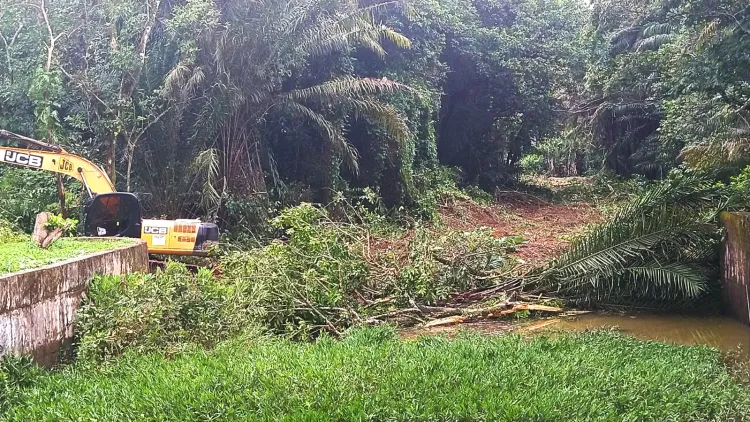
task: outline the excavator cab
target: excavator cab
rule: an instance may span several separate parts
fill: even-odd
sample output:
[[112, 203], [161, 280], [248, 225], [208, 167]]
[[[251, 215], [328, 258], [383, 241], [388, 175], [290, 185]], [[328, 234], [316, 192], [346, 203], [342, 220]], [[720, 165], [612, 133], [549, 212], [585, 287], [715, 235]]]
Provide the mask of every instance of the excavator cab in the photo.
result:
[[136, 196], [130, 193], [119, 193], [109, 193], [96, 195], [86, 205], [84, 209], [84, 227], [86, 236], [97, 237], [118, 237], [141, 238], [141, 212], [139, 200]]

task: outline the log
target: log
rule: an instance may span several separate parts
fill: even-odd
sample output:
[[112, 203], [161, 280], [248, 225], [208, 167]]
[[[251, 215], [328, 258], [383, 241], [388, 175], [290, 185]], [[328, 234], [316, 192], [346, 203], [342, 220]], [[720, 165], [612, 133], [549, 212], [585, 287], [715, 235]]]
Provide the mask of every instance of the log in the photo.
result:
[[465, 322], [467, 317], [461, 316], [453, 316], [444, 318], [431, 321], [427, 323], [422, 327], [426, 328], [432, 328], [442, 326], [459, 324]]

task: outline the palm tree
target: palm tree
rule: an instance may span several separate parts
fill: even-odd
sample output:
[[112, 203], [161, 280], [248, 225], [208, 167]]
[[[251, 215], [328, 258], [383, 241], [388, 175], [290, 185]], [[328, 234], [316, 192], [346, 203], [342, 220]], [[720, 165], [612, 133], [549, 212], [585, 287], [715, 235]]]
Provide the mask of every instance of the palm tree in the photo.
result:
[[191, 37], [179, 39], [182, 59], [166, 78], [164, 94], [179, 106], [183, 121], [194, 123], [189, 125], [194, 140], [208, 140], [196, 165], [208, 174], [204, 179], [204, 198], [210, 198], [217, 208], [225, 192], [244, 194], [266, 191], [266, 174], [274, 174], [274, 158], [267, 143], [265, 122], [271, 115], [286, 114], [317, 130], [324, 141], [322, 160], [329, 173], [335, 172], [337, 162], [342, 161], [356, 174], [358, 153], [346, 138], [346, 121], [350, 118], [364, 118], [380, 126], [388, 136], [400, 141], [410, 136], [405, 120], [395, 107], [381, 100], [380, 95], [409, 90], [407, 86], [385, 78], [361, 78], [342, 72], [332, 72], [312, 81], [304, 81], [301, 76], [312, 62], [335, 61], [355, 48], [364, 48], [385, 56], [384, 40], [404, 48], [410, 45], [409, 40], [378, 21], [379, 12], [404, 7], [399, 1], [384, 1], [364, 5], [356, 0], [241, 0], [204, 2], [191, 2], [176, 12], [174, 20], [192, 29], [174, 31], [179, 34], [189, 33]]

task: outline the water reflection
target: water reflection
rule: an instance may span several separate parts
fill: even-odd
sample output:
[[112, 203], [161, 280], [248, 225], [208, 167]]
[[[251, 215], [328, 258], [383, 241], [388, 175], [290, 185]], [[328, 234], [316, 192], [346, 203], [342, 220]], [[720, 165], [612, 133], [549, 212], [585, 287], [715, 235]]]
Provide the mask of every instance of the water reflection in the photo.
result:
[[650, 315], [646, 314], [630, 315], [612, 315], [588, 314], [572, 318], [565, 318], [554, 324], [549, 325], [548, 329], [559, 329], [573, 331], [579, 331], [607, 327], [618, 327], [621, 332], [645, 340], [654, 340], [679, 344], [692, 345], [707, 345], [725, 351], [739, 351], [745, 358], [750, 358], [750, 328], [731, 318], [718, 316]]

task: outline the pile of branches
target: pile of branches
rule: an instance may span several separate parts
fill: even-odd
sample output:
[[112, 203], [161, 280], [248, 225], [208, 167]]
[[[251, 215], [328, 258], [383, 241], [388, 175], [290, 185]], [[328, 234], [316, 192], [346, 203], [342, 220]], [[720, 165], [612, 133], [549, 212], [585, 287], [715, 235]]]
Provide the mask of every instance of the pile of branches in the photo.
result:
[[393, 314], [416, 313], [426, 325], [463, 322], [472, 319], [501, 316], [515, 309], [525, 309], [558, 312], [560, 308], [543, 305], [550, 303], [592, 308], [682, 309], [700, 306], [717, 287], [717, 248], [721, 235], [718, 219], [719, 212], [726, 208], [729, 196], [723, 186], [696, 175], [677, 174], [638, 196], [620, 208], [612, 217], [572, 243], [567, 251], [543, 266], [522, 274], [516, 272], [491, 274], [492, 284], [451, 295], [451, 299], [440, 307], [426, 307], [417, 305], [394, 311]]
[[659, 184], [624, 206], [609, 220], [574, 242], [567, 251], [543, 267], [522, 274], [508, 254], [519, 240], [494, 237], [490, 229], [481, 229], [465, 232], [443, 227], [420, 227], [382, 235], [383, 229], [369, 223], [367, 211], [352, 207], [347, 219], [332, 219], [324, 208], [306, 204], [284, 211], [273, 223], [282, 234], [281, 238], [265, 248], [231, 254], [224, 261], [225, 278], [237, 285], [237, 293], [247, 308], [263, 310], [265, 324], [275, 331], [306, 337], [325, 331], [339, 336], [349, 326], [397, 322], [401, 324], [436, 324], [499, 317], [519, 311], [558, 312], [561, 303], [577, 306], [617, 306], [663, 308], [692, 306], [710, 292], [711, 264], [716, 262], [715, 249], [720, 234], [715, 220], [726, 196], [723, 188], [694, 176], [681, 175]]

